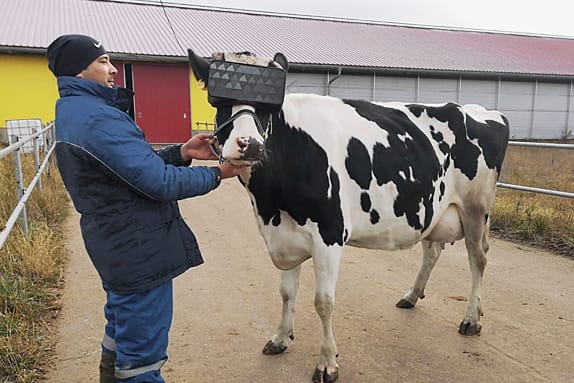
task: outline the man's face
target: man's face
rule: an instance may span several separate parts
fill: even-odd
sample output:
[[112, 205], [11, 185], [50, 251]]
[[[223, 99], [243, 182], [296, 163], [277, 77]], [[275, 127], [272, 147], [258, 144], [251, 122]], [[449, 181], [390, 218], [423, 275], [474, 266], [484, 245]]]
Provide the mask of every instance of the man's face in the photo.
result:
[[104, 85], [108, 87], [112, 87], [115, 85], [114, 80], [117, 70], [112, 64], [108, 55], [106, 54], [100, 56], [96, 59], [85, 69], [76, 76], [78, 77], [94, 81]]

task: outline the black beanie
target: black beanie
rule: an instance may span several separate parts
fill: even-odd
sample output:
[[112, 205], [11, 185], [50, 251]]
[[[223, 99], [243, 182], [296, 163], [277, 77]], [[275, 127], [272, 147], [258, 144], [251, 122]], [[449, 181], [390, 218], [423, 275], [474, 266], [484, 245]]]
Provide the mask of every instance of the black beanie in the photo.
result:
[[61, 35], [49, 45], [47, 49], [48, 67], [56, 77], [63, 76], [75, 76], [85, 69], [98, 57], [107, 53], [102, 44], [93, 38], [88, 36], [76, 34]]

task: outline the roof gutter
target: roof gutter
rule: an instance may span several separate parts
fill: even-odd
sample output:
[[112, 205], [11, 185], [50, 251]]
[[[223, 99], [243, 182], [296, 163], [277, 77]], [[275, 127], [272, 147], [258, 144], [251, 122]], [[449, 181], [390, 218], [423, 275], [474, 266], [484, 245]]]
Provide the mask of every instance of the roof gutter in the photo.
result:
[[[113, 60], [139, 62], [151, 62], [174, 63], [187, 63], [188, 60], [187, 56], [165, 56], [151, 55], [135, 54], [121, 53], [107, 52]], [[0, 46], [0, 54], [38, 55], [46, 56], [46, 48], [16, 47], [12, 47]]]
[[[335, 79], [340, 77], [342, 67], [348, 75], [353, 74], [372, 74], [392, 76], [411, 77], [422, 76], [450, 78], [459, 77], [479, 79], [535, 80], [558, 81], [574, 81], [574, 75], [530, 73], [498, 72], [489, 72], [454, 70], [446, 70], [411, 68], [370, 67], [360, 66], [347, 66], [339, 64], [317, 64], [289, 63], [289, 70], [292, 72], [303, 73], [323, 73], [331, 71], [338, 73]], [[185, 56], [165, 56], [108, 52], [112, 60], [136, 62], [167, 63], [187, 63], [189, 59]], [[0, 46], [0, 54], [18, 54], [39, 55], [46, 56], [46, 48], [14, 47]]]
[[346, 74], [349, 75], [353, 74], [357, 75], [372, 74], [392, 76], [411, 77], [415, 77], [420, 76], [446, 78], [460, 77], [476, 79], [493, 79], [524, 80], [531, 80], [535, 79], [553, 81], [573, 81], [574, 75], [568, 75], [560, 74], [556, 75], [548, 74], [523, 73], [507, 72], [487, 72], [473, 71], [408, 68], [373, 67], [311, 64], [289, 63], [289, 72], [305, 73], [309, 72], [313, 73], [324, 73], [330, 71], [338, 72], [340, 67], [344, 68]]
[[29, 54], [42, 55], [46, 55], [46, 48], [40, 48], [20, 47], [16, 47], [0, 46], [0, 53], [7, 54]]

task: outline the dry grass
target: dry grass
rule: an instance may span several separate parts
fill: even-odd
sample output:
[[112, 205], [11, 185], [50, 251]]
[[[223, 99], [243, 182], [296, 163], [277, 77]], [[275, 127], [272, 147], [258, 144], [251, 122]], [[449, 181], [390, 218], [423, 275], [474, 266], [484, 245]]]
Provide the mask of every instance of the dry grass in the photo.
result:
[[[34, 191], [27, 205], [28, 220], [30, 232], [25, 236], [19, 227], [15, 227], [0, 252], [0, 382], [29, 383], [39, 381], [43, 375], [43, 366], [53, 349], [53, 340], [51, 336], [51, 329], [58, 310], [59, 291], [61, 286], [65, 257], [63, 236], [61, 230], [67, 209], [67, 196], [58, 173], [54, 166], [49, 176], [43, 176], [43, 189]], [[7, 219], [16, 205], [14, 166], [12, 156], [0, 160], [0, 225], [2, 229]], [[33, 159], [27, 155], [22, 157], [24, 164], [23, 170], [26, 186], [32, 178], [34, 173]]]
[[[561, 254], [574, 257], [574, 199], [503, 189], [499, 189], [493, 213], [493, 231], [498, 233], [503, 237], [526, 242], [532, 245], [552, 250]], [[574, 192], [574, 150], [515, 147], [509, 147], [500, 182], [570, 192]]]

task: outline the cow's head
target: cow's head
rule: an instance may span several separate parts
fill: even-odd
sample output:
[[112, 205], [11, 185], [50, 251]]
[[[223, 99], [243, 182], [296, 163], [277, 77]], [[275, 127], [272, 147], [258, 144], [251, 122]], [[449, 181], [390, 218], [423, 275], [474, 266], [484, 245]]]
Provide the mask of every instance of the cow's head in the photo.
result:
[[210, 61], [195, 54], [192, 50], [188, 50], [189, 60], [196, 79], [208, 89], [208, 102], [217, 109], [214, 136], [216, 141], [211, 147], [221, 160], [226, 160], [236, 164], [252, 165], [262, 160], [265, 154], [265, 139], [271, 119], [271, 114], [280, 110], [285, 93], [285, 81], [288, 64], [284, 55], [278, 52], [273, 59], [260, 57], [248, 52], [234, 53], [213, 53]]

